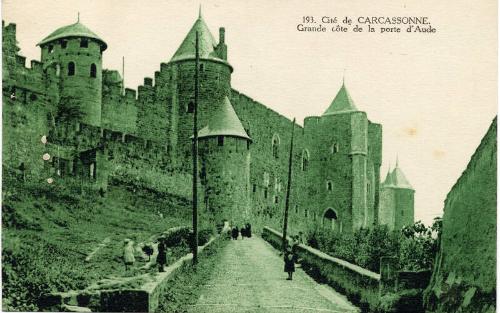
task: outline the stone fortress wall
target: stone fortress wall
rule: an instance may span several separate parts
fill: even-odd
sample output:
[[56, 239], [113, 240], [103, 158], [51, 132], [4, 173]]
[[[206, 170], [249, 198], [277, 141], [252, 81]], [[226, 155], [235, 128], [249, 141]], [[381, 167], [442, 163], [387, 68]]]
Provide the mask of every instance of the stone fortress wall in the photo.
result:
[[[133, 179], [145, 185], [190, 198], [192, 116], [194, 97], [194, 35], [197, 30], [200, 37], [200, 72], [199, 128], [207, 127], [211, 131], [200, 145], [201, 192], [199, 201], [206, 211], [224, 211], [222, 203], [228, 203], [229, 212], [216, 217], [231, 219], [240, 224], [255, 219], [281, 225], [286, 190], [292, 121], [231, 87], [232, 66], [228, 62], [224, 28], [220, 28], [218, 44], [200, 16], [171, 60], [161, 64], [153, 79], [146, 77], [136, 91], [123, 87], [123, 79], [117, 71], [102, 69], [102, 59], [107, 44], [79, 22], [57, 30], [39, 44], [42, 50], [42, 62], [32, 61], [31, 68], [25, 68], [25, 58], [19, 55], [15, 37], [16, 24], [3, 25], [4, 167], [38, 180], [60, 176], [79, 176], [94, 181], [97, 188], [105, 189], [109, 180], [114, 177]], [[384, 216], [385, 207], [401, 207], [387, 197], [383, 207], [379, 205], [382, 126], [368, 120], [366, 113], [357, 110], [344, 85], [324, 115], [305, 118], [303, 127], [297, 124], [294, 129], [293, 178], [290, 213], [290, 228], [304, 230], [320, 226], [337, 231], [349, 231], [379, 223], [379, 216]], [[410, 206], [403, 208], [411, 218], [404, 221], [382, 220], [398, 227], [413, 222], [413, 189]], [[235, 115], [220, 114], [226, 96]], [[49, 162], [42, 159], [44, 152], [51, 155]], [[43, 144], [39, 138], [48, 136], [48, 144]], [[227, 125], [226, 129], [214, 131], [219, 125]], [[221, 120], [213, 119], [219, 114]]]

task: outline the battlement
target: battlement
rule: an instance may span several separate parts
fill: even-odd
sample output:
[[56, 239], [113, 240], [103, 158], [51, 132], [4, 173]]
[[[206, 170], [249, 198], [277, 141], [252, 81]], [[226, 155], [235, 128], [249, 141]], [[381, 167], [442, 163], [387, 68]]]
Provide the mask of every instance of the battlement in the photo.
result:
[[17, 25], [14, 23], [10, 23], [6, 25], [4, 20], [2, 20], [3, 35], [6, 36], [16, 36], [16, 31]]

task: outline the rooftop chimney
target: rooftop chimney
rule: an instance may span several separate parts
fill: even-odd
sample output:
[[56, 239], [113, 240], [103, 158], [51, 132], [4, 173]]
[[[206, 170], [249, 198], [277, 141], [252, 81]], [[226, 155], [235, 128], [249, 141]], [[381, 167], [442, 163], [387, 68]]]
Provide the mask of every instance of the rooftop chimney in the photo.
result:
[[224, 27], [220, 27], [219, 30], [219, 44], [224, 44], [225, 42], [225, 29]]

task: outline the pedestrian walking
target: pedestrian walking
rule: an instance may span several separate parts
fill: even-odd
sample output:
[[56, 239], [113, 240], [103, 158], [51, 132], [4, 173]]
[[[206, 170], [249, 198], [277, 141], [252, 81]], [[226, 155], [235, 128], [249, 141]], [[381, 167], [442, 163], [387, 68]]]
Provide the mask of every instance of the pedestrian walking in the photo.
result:
[[123, 258], [125, 266], [125, 270], [127, 271], [134, 265], [135, 261], [133, 242], [133, 241], [129, 239], [125, 239], [124, 243]]
[[165, 242], [164, 238], [161, 238], [159, 242], [158, 247], [157, 263], [159, 267], [159, 272], [164, 272], [164, 268], [167, 263], [167, 246]]
[[232, 236], [233, 240], [237, 240], [238, 238], [239, 230], [237, 226], [234, 226], [232, 230]]
[[293, 273], [295, 270], [295, 256], [291, 249], [287, 249], [284, 256], [284, 271], [288, 273], [288, 277], [287, 280], [292, 280], [293, 278]]
[[251, 238], [252, 235], [251, 232], [252, 234], [251, 229], [251, 225], [252, 224], [248, 223], [246, 225], [246, 231], [247, 237]]

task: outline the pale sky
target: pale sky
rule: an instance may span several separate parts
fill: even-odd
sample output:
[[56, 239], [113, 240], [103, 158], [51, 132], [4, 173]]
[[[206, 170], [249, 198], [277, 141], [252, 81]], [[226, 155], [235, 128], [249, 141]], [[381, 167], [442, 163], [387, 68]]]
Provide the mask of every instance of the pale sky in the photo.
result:
[[[225, 27], [229, 61], [233, 66], [232, 87], [290, 118], [296, 117], [301, 124], [304, 117], [323, 113], [341, 87], [344, 70], [346, 85], [358, 109], [367, 112], [369, 120], [383, 125], [383, 165], [381, 173], [385, 177], [389, 161], [393, 167], [398, 154], [400, 166], [415, 189], [415, 218], [430, 224], [434, 217], [442, 214], [443, 202], [450, 189], [461, 174], [497, 112], [497, 1], [468, 1], [464, 0], [358, 1], [354, 4], [352, 0], [320, 1], [249, 1], [214, 1], [202, 1], [202, 14], [216, 39], [220, 25]], [[28, 60], [40, 58], [38, 42], [57, 28], [75, 22], [79, 11], [81, 21], [108, 43], [103, 58], [104, 68], [121, 70], [121, 59], [125, 56], [125, 86], [135, 89], [142, 83], [144, 77], [153, 77], [161, 62], [168, 62], [197, 18], [200, 1], [181, 1], [151, 0], [145, 1], [111, 0], [107, 1], [2, 0], [2, 16], [6, 23], [16, 23], [20, 50]], [[295, 29], [305, 15], [313, 15], [317, 19], [323, 16], [428, 16], [432, 26], [437, 28], [437, 34], [301, 33]]]

